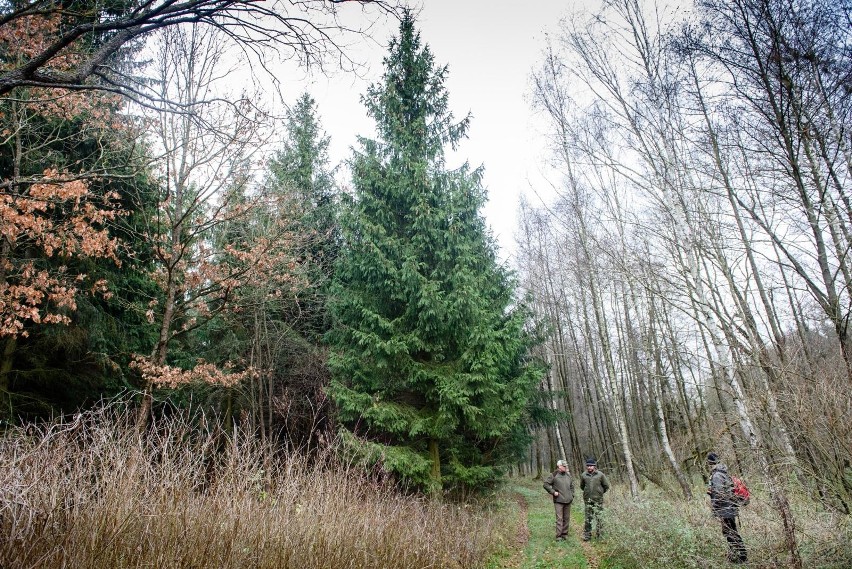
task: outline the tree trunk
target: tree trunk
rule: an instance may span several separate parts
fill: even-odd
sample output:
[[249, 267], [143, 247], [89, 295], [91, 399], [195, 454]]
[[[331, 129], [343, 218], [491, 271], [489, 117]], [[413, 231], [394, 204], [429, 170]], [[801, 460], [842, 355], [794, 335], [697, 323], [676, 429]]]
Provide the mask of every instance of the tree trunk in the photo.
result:
[[3, 397], [0, 401], [0, 417], [4, 417], [8, 420], [12, 420], [13, 412], [11, 394], [10, 390], [11, 386], [11, 374], [14, 364], [14, 357], [17, 346], [17, 338], [13, 336], [9, 336], [3, 339], [3, 348], [2, 359], [0, 359], [0, 397]]
[[429, 455], [431, 460], [430, 481], [431, 481], [430, 490], [433, 495], [439, 495], [442, 488], [441, 465], [438, 441], [434, 439], [430, 439], [428, 444], [429, 450]]

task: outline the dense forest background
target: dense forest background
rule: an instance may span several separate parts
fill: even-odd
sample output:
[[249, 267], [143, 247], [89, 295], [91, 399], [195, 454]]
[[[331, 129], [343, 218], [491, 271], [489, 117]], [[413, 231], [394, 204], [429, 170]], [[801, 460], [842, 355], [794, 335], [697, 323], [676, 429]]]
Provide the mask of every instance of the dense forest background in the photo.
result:
[[[570, 14], [549, 37], [530, 79], [530, 102], [546, 121], [551, 152], [542, 158], [553, 199], [519, 204], [516, 266], [503, 264], [481, 211], [486, 198], [479, 167], [448, 168], [444, 155], [464, 142], [470, 119], [449, 112], [445, 65], [435, 61], [411, 11], [387, 2], [365, 2], [363, 8], [401, 18], [378, 80], [362, 97], [376, 134], [362, 137], [345, 164], [331, 164], [321, 110], [307, 93], [291, 101], [285, 117], [273, 116], [256, 93], [233, 87], [247, 67], [263, 76], [271, 57], [293, 57], [306, 64], [346, 61], [338, 2], [294, 2], [287, 12], [251, 2], [56, 4], [37, 0], [0, 6], [0, 418], [11, 442], [25, 428], [91, 410], [87, 432], [101, 432], [94, 417], [179, 444], [203, 433], [224, 458], [226, 442], [246, 437], [243, 457], [269, 461], [268, 449], [309, 456], [291, 468], [306, 472], [334, 456], [409, 492], [460, 497], [492, 486], [505, 472], [542, 477], [560, 456], [579, 466], [590, 455], [637, 500], [648, 487], [692, 500], [705, 473], [704, 456], [715, 450], [765, 496], [787, 563], [803, 567], [798, 499], [846, 520], [852, 512], [852, 355], [849, 322], [852, 306], [852, 137], [852, 4], [845, 1], [707, 0], [673, 9], [636, 0], [606, 2], [595, 14]], [[207, 481], [215, 467], [206, 461], [196, 475]], [[129, 414], [112, 415], [116, 400]]]

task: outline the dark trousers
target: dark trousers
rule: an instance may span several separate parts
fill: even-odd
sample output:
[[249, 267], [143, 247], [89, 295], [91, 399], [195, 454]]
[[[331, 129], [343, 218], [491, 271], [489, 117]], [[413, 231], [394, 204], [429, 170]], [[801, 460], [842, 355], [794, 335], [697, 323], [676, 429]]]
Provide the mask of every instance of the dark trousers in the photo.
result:
[[591, 537], [593, 521], [595, 526], [595, 531], [596, 537], [600, 537], [602, 530], [602, 521], [601, 516], [603, 508], [602, 503], [587, 501], [585, 505], [584, 532], [584, 538], [590, 539]]
[[727, 541], [729, 550], [728, 557], [730, 561], [739, 561], [743, 562], [747, 560], [747, 555], [744, 543], [738, 531], [736, 517], [732, 518], [721, 518], [722, 532]]
[[556, 533], [556, 539], [562, 539], [566, 538], [569, 525], [571, 504], [569, 503], [565, 504], [554, 502], [556, 517], [555, 531]]

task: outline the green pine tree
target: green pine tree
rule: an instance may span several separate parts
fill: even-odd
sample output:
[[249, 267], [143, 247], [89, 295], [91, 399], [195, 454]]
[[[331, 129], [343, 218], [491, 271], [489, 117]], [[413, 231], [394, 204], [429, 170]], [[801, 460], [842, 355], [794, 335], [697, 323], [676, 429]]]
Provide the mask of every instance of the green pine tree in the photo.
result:
[[464, 167], [448, 171], [443, 157], [446, 146], [455, 147], [466, 134], [469, 118], [456, 122], [448, 108], [447, 67], [437, 67], [428, 46], [423, 45], [412, 16], [406, 14], [386, 56], [383, 80], [369, 89], [363, 101], [377, 126], [378, 140], [361, 139], [361, 147], [352, 160], [354, 194], [343, 220], [345, 246], [339, 258], [330, 303], [335, 325], [327, 337], [332, 349], [330, 391], [337, 405], [345, 439], [368, 461], [376, 461], [420, 489], [477, 487], [493, 479], [523, 443], [527, 405], [540, 377], [540, 370], [526, 361], [531, 338], [525, 331], [528, 313], [515, 305], [513, 285], [509, 273], [496, 262], [494, 242], [479, 212], [487, 197], [481, 185], [481, 170]]
[[334, 180], [334, 171], [329, 167], [328, 150], [330, 140], [322, 128], [314, 99], [305, 92], [287, 114], [285, 125], [286, 136], [282, 146], [270, 161], [266, 185], [268, 190], [290, 197], [297, 212], [293, 217], [298, 220], [293, 228], [305, 244], [303, 258], [304, 264], [311, 269], [309, 278], [313, 295], [303, 294], [299, 304], [294, 307], [301, 316], [297, 322], [291, 318], [296, 330], [317, 342], [328, 328], [328, 321], [325, 310], [325, 297], [340, 243], [340, 233], [338, 225], [338, 192]]

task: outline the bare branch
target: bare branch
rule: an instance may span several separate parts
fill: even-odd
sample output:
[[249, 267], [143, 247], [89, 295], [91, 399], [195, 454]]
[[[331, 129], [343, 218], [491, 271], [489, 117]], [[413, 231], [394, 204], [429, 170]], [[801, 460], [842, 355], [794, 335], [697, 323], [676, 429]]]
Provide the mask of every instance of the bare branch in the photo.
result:
[[[299, 58], [301, 65], [322, 67], [323, 62], [331, 53], [351, 64], [344, 41], [347, 36], [364, 34], [369, 31], [370, 23], [357, 28], [344, 25], [339, 18], [341, 0], [276, 0], [269, 3], [256, 0], [144, 0], [134, 10], [121, 14], [100, 13], [96, 16], [72, 12], [53, 2], [35, 0], [0, 16], [0, 27], [13, 26], [27, 18], [47, 20], [57, 18], [65, 24], [53, 40], [28, 58], [6, 60], [0, 75], [0, 96], [20, 86], [75, 89], [105, 88], [122, 92], [126, 84], [121, 75], [107, 65], [120, 50], [158, 30], [187, 23], [196, 23], [217, 28], [243, 49], [255, 54], [262, 63], [265, 51], [272, 51], [278, 56]], [[374, 7], [377, 14], [396, 14], [399, 7], [397, 0], [348, 0], [345, 4], [359, 4], [363, 11]], [[74, 55], [75, 64], [69, 68], [57, 65], [57, 59]], [[100, 44], [96, 50], [90, 51], [87, 46]]]

